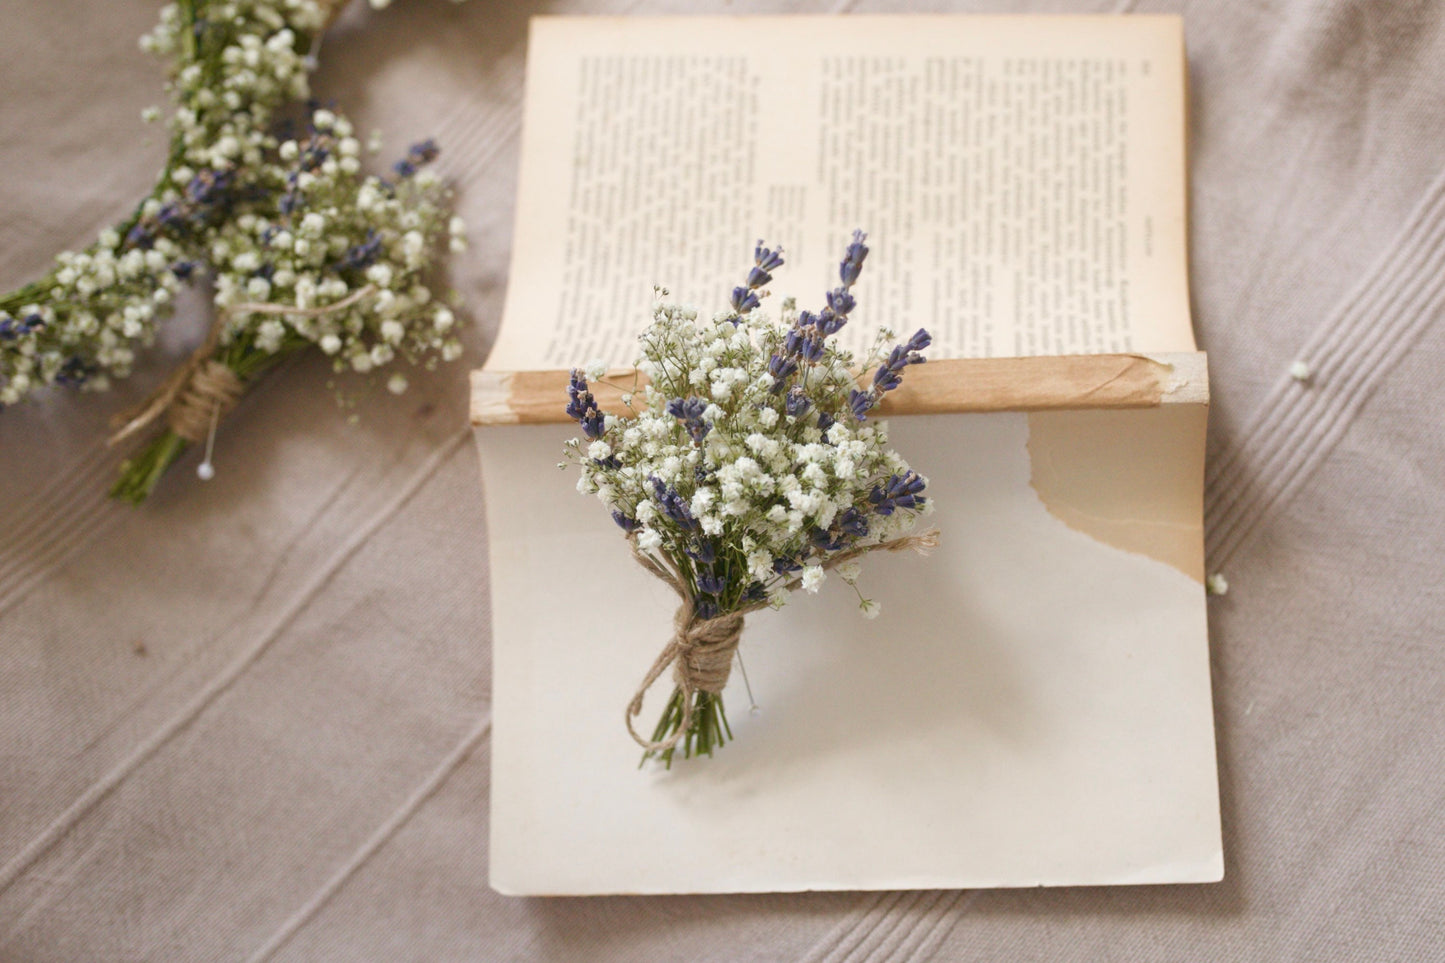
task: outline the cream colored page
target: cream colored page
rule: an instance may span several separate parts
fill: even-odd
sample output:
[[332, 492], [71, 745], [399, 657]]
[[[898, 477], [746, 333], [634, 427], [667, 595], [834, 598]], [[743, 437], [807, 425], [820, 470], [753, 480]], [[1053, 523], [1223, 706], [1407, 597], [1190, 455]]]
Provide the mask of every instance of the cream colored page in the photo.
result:
[[921, 325], [935, 334], [934, 357], [1193, 350], [1185, 268], [1182, 36], [1175, 17], [852, 16], [712, 18], [540, 18], [533, 22], [517, 225], [504, 324], [487, 367], [504, 370], [565, 367], [594, 358], [629, 363], [656, 284], [666, 284], [677, 299], [716, 311], [748, 268], [754, 238], [783, 244], [789, 262], [771, 287], [815, 306], [835, 279], [836, 261], [853, 227], [868, 230], [872, 249], [849, 334], [858, 347], [883, 323], [904, 334]]
[[[670, 634], [675, 595], [630, 560], [622, 536], [597, 501], [573, 491], [574, 476], [554, 468], [567, 426], [479, 428], [491, 552], [494, 696], [490, 869], [492, 886], [513, 894], [663, 893], [1105, 884], [1217, 880], [1222, 866], [1204, 593], [1196, 581], [1165, 560], [1097, 541], [1056, 517], [1030, 486], [1037, 469], [1029, 415], [1006, 413], [894, 419], [892, 440], [929, 479], [942, 545], [930, 556], [869, 556], [858, 586], [883, 607], [877, 620], [861, 619], [853, 592], [832, 578], [818, 595], [799, 594], [780, 611], [749, 615], [740, 648], [761, 712], [752, 715], [737, 671], [724, 694], [735, 739], [712, 758], [638, 771], [638, 749], [623, 728], [623, 707]], [[1125, 486], [1168, 470], [1171, 450], [1118, 467]], [[1169, 411], [1091, 412], [1130, 434]], [[1198, 548], [1198, 525], [1160, 526], [1156, 537]], [[649, 729], [668, 694], [665, 678], [647, 700], [639, 727]], [[1088, 508], [1076, 489], [1059, 479], [1054, 494]], [[1195, 445], [1203, 445], [1203, 420], [1188, 429]]]

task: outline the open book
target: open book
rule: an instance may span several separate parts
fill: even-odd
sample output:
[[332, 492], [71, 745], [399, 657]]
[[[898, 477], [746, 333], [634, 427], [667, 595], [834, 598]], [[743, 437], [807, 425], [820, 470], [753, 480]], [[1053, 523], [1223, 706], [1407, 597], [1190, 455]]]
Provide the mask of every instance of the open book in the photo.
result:
[[[506, 312], [491, 356], [472, 384], [489, 528], [494, 689], [490, 880], [502, 893], [531, 894], [716, 892], [1181, 882], [1219, 880], [1223, 869], [1203, 585], [1201, 511], [1207, 380], [1190, 325], [1185, 244], [1184, 65], [1181, 22], [1175, 17], [855, 17], [539, 18], [532, 26], [517, 222]], [[726, 694], [736, 740], [711, 758], [640, 772], [622, 710], [670, 632], [676, 598], [632, 561], [613, 521], [555, 465], [576, 427], [564, 417], [566, 369], [593, 360], [630, 365], [658, 283], [707, 313], [723, 307], [758, 237], [785, 247], [788, 263], [770, 287], [815, 308], [834, 275], [836, 254], [855, 227], [868, 231], [872, 251], [848, 330], [862, 348], [879, 326], [932, 331], [935, 344], [890, 402], [893, 446], [928, 478], [943, 544], [931, 558], [867, 558], [862, 581], [883, 615], [864, 622], [844, 584], [749, 618], [740, 650], [760, 710], [750, 714], [737, 672]], [[648, 719], [667, 694], [660, 685], [643, 712]]]

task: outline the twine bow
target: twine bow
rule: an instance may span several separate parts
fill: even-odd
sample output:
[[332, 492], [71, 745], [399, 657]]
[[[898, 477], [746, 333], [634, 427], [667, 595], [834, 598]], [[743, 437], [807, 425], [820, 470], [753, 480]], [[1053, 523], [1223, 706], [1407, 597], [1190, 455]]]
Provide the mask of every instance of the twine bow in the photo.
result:
[[[733, 659], [737, 651], [746, 615], [770, 605], [767, 601], [752, 603], [742, 608], [708, 619], [696, 617], [694, 598], [685, 579], [675, 566], [664, 557], [660, 560], [637, 549], [634, 540], [633, 555], [642, 566], [678, 593], [681, 603], [674, 617], [674, 634], [651, 666], [627, 707], [625, 721], [629, 734], [647, 752], [664, 752], [675, 747], [686, 734], [692, 721], [694, 695], [697, 691], [720, 694], [729, 679]], [[633, 719], [640, 714], [645, 694], [670, 665], [673, 669], [674, 682], [682, 694], [682, 717], [675, 731], [668, 737], [655, 741], [644, 738], [634, 728]], [[827, 569], [872, 551], [914, 551], [924, 555], [937, 546], [940, 537], [936, 529], [843, 551], [830, 558], [822, 567]], [[801, 585], [801, 578], [794, 578], [783, 587], [790, 592]]]

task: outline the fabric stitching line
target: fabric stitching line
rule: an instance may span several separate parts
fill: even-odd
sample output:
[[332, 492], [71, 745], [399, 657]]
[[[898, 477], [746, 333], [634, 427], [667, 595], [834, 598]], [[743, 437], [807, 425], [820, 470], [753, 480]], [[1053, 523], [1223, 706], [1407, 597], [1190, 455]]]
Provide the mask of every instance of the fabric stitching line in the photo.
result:
[[943, 920], [949, 918], [955, 907], [974, 891], [968, 890], [939, 890], [931, 906], [910, 925], [896, 946], [882, 959], [894, 960], [915, 958], [930, 939]]
[[960, 917], [968, 911], [983, 891], [978, 889], [970, 891], [958, 891], [956, 898], [942, 912], [938, 921], [910, 952], [904, 963], [927, 958], [942, 944]]
[[[1220, 559], [1226, 562], [1243, 542], [1255, 520], [1273, 507], [1286, 501], [1298, 491], [1346, 434], [1354, 419], [1382, 380], [1376, 377], [1355, 384], [1316, 436], [1314, 446], [1299, 446], [1293, 459], [1282, 468], [1277, 483], [1258, 506], [1221, 536]], [[1418, 323], [1408, 329], [1390, 345], [1386, 363], [1376, 370], [1385, 371], [1398, 360], [1438, 316], [1438, 309], [1433, 312], [1421, 312]]]
[[[1422, 275], [1431, 279], [1428, 284], [1416, 286], [1409, 292], [1410, 302], [1393, 314], [1392, 322], [1374, 330], [1372, 338], [1363, 342], [1363, 355], [1354, 366], [1346, 368], [1338, 387], [1310, 393], [1290, 407], [1300, 409], [1312, 423], [1306, 431], [1296, 436], [1295, 444], [1278, 444], [1244, 483], [1236, 487], [1241, 494], [1212, 518], [1209, 540], [1212, 560], [1223, 561], [1216, 553], [1235, 538], [1241, 524], [1252, 524], [1262, 510], [1261, 503], [1276, 503], [1280, 492], [1290, 485], [1302, 466], [1321, 452], [1322, 439], [1332, 434], [1340, 418], [1355, 414], [1389, 367], [1387, 360], [1398, 355], [1399, 347], [1413, 342], [1434, 317], [1429, 305], [1438, 298], [1443, 286], [1437, 271]], [[1445, 231], [1440, 248], [1439, 267], [1445, 268]]]
[[[96, 484], [92, 490], [79, 492], [76, 498], [55, 504], [50, 515], [59, 514], [83, 501], [87, 501], [72, 518], [61, 539], [51, 539], [60, 543], [60, 550], [54, 553], [54, 562], [36, 568], [28, 579], [23, 582], [17, 593], [0, 584], [0, 614], [10, 609], [32, 590], [55, 568], [102, 530], [97, 520], [108, 518], [114, 521], [121, 507], [108, 498], [102, 484]], [[258, 396], [275, 380], [274, 376], [260, 381], [250, 390], [237, 409], [238, 413], [254, 404], [253, 398]], [[104, 476], [104, 471], [96, 472], [97, 481]], [[101, 464], [113, 464], [113, 459], [109, 459]]]
[[419, 492], [424, 483], [458, 451], [471, 432], [464, 429], [442, 443], [424, 462], [416, 474], [370, 519], [354, 528], [352, 535], [324, 565], [249, 649], [209, 682], [176, 714], [135, 748], [123, 761], [85, 791], [29, 844], [0, 869], [0, 893], [4, 893], [75, 825], [173, 737], [181, 731], [249, 669], [301, 612], [309, 601], [324, 588], [346, 563], [390, 517], [400, 510]]
[[1327, 402], [1311, 405], [1309, 411], [1318, 411], [1314, 427], [1293, 446], [1286, 446], [1266, 459], [1260, 470], [1241, 487], [1250, 497], [1237, 502], [1232, 512], [1223, 516], [1211, 531], [1210, 544], [1216, 551], [1236, 540], [1240, 525], [1259, 514], [1261, 502], [1274, 502], [1283, 490], [1290, 487], [1302, 466], [1315, 462], [1327, 438], [1331, 446], [1338, 441], [1336, 430], [1341, 418], [1353, 418], [1365, 400], [1378, 384], [1379, 377], [1366, 377], [1386, 368], [1385, 361], [1397, 360], [1402, 348], [1412, 343], [1432, 318], [1431, 312], [1422, 309], [1415, 317], [1415, 322], [1394, 333], [1393, 338], [1377, 340], [1370, 348], [1372, 354], [1378, 349], [1383, 356], [1377, 365], [1360, 365], [1358, 377], [1350, 374]]
[[[90, 512], [101, 499], [96, 490], [112, 459], [97, 445], [94, 451], [62, 470], [64, 481], [20, 502], [16, 510], [0, 523], [0, 529], [8, 533], [5, 559], [0, 560], [0, 585], [17, 575], [28, 575], [34, 568], [23, 564], [31, 561], [31, 549], [54, 539], [55, 528], [66, 521], [75, 521], [78, 511]], [[0, 588], [0, 598], [4, 598], [5, 590]]]
[[[516, 125], [519, 121], [517, 112], [520, 101], [520, 87], [506, 90], [506, 102], [491, 110], [480, 110], [457, 121], [457, 129], [447, 133], [451, 120], [441, 126], [438, 136], [454, 138], [454, 146], [444, 146], [448, 153], [470, 158], [470, 151], [477, 143], [482, 143], [484, 149], [495, 143], [494, 133]], [[447, 165], [444, 170], [459, 165]]]
[[1271, 497], [1270, 492], [1282, 485], [1282, 477], [1297, 461], [1302, 450], [1310, 450], [1309, 440], [1321, 433], [1320, 424], [1332, 422], [1331, 412], [1348, 404], [1359, 379], [1374, 375], [1379, 365], [1372, 360], [1378, 348], [1388, 354], [1399, 339], [1408, 335], [1415, 325], [1407, 323], [1401, 331], [1386, 329], [1370, 340], [1363, 342], [1364, 359], [1345, 374], [1339, 386], [1313, 392], [1284, 407], [1294, 414], [1288, 424], [1304, 422], [1283, 438], [1277, 439], [1278, 431], [1274, 431], [1255, 441], [1255, 448], [1268, 452], [1255, 464], [1242, 483], [1232, 486], [1232, 498], [1222, 504], [1216, 501], [1207, 506], [1206, 512], [1211, 521], [1208, 541], [1211, 551], [1228, 538], [1241, 519], [1249, 517], [1260, 500]]
[[904, 893], [894, 891], [875, 893], [874, 897], [855, 909], [852, 915], [839, 922], [803, 959], [804, 963], [827, 963], [839, 953], [847, 955], [864, 935], [864, 928], [872, 917], [883, 918], [903, 899]]
[[[1318, 354], [1317, 363], [1327, 364], [1336, 362], [1341, 343], [1348, 343], [1355, 327], [1368, 323], [1368, 319], [1376, 314], [1373, 304], [1383, 297], [1388, 303], [1394, 290], [1387, 282], [1404, 272], [1407, 266], [1416, 271], [1422, 249], [1436, 238], [1430, 227], [1436, 220], [1431, 208], [1445, 202], [1445, 171], [1431, 187], [1431, 192], [1408, 218], [1402, 237], [1379, 257], [1331, 315], [1337, 322], [1324, 324], [1306, 340], [1304, 352]], [[1222, 475], [1233, 468], [1250, 438], [1271, 423], [1285, 418], [1277, 408], [1293, 385], [1292, 379], [1285, 378], [1277, 381], [1274, 388], [1257, 410], [1256, 423], [1245, 429], [1238, 444], [1212, 463], [1205, 484], [1212, 488]]]
[[804, 963], [819, 963], [851, 932], [857, 921], [875, 910], [892, 894], [885, 892], [864, 893], [857, 906], [853, 907], [846, 916], [838, 921], [814, 946], [808, 955], [804, 959]]
[[869, 935], [869, 940], [855, 951], [854, 958], [858, 963], [866, 963], [871, 960], [898, 960], [902, 950], [914, 939], [920, 920], [927, 919], [943, 899], [944, 891], [924, 890], [916, 892], [917, 897], [908, 911], [894, 914], [887, 927], [877, 926]]
[[107, 532], [120, 518], [121, 507], [117, 506], [109, 512], [97, 512], [65, 527], [62, 533], [72, 536], [65, 544], [52, 548], [38, 558], [35, 568], [30, 573], [18, 573], [0, 592], [0, 616], [12, 609], [47, 581], [61, 566], [94, 538]]
[[[1428, 262], [1431, 255], [1428, 249], [1438, 240], [1437, 233], [1426, 230], [1412, 218], [1405, 240], [1386, 251], [1346, 299], [1343, 307], [1331, 313], [1331, 320], [1311, 335], [1303, 350], [1304, 355], [1316, 354], [1315, 363], [1327, 369], [1338, 362], [1341, 346], [1352, 344], [1359, 328], [1368, 328], [1371, 319], [1381, 315], [1382, 307], [1396, 299], [1400, 292], [1393, 283], [1402, 273], [1408, 278], [1418, 277], [1422, 260]], [[1242, 441], [1228, 455], [1216, 460], [1206, 483], [1212, 486], [1232, 468], [1246, 447], [1244, 442], [1263, 431], [1271, 431], [1271, 437], [1294, 427], [1295, 421], [1284, 404], [1290, 390], [1297, 387], [1291, 378], [1280, 378], [1258, 410], [1256, 421], [1242, 436]], [[1422, 211], [1445, 199], [1445, 191], [1439, 191], [1431, 203], [1422, 205]], [[1222, 495], [1217, 491], [1213, 491], [1216, 500]], [[1438, 184], [1445, 187], [1445, 176]], [[1259, 443], [1269, 438], [1256, 438]]]
[[[1335, 396], [1344, 391], [1356, 392], [1350, 387], [1374, 374], [1378, 366], [1358, 363], [1347, 376], [1341, 392], [1321, 390], [1297, 397], [1294, 403], [1279, 403], [1271, 410], [1268, 400], [1262, 410], [1268, 415], [1256, 418], [1255, 424], [1244, 432], [1229, 455], [1219, 460], [1206, 508], [1212, 564], [1219, 561], [1212, 550], [1222, 542], [1221, 526], [1231, 529], [1249, 506], [1258, 502], [1258, 497], [1246, 497], [1273, 474], [1263, 469], [1288, 458], [1299, 445], [1275, 442], [1279, 434], [1334, 403]], [[1385, 294], [1386, 317], [1401, 319], [1404, 325], [1391, 323], [1367, 332], [1367, 358], [1372, 358], [1382, 346], [1387, 354], [1392, 345], [1415, 329], [1412, 312], [1398, 310], [1399, 302], [1407, 299], [1411, 308], [1420, 302], [1420, 287], [1427, 287], [1427, 296], [1433, 286], [1427, 281]], [[1271, 451], [1263, 465], [1248, 470], [1249, 479], [1222, 492], [1220, 481], [1242, 456], [1261, 448]], [[1356, 326], [1344, 323], [1323, 340], [1317, 335], [1311, 342], [1335, 340], [1347, 346]], [[1427, 264], [1437, 259], [1442, 234], [1437, 230], [1425, 255]], [[1292, 379], [1281, 379], [1271, 394], [1270, 402], [1291, 388]], [[1392, 271], [1373, 279], [1367, 288], [1384, 290], [1386, 286], [1374, 284], [1378, 280], [1400, 272]], [[1410, 264], [1413, 277], [1434, 277]], [[1375, 314], [1361, 312], [1361, 318]], [[1412, 237], [1411, 244], [1421, 239]], [[1396, 264], [1402, 271], [1406, 265]]]
[[[1327, 373], [1340, 365], [1342, 355], [1364, 343], [1387, 336], [1388, 328], [1371, 327], [1372, 321], [1398, 314], [1398, 302], [1413, 297], [1438, 260], [1443, 236], [1437, 231], [1431, 238], [1431, 247], [1419, 256], [1413, 253], [1410, 260], [1401, 262], [1389, 272], [1371, 279], [1368, 286], [1371, 297], [1357, 308], [1353, 318], [1346, 314], [1339, 322], [1324, 325], [1333, 337], [1322, 339], [1318, 334], [1309, 341], [1339, 342], [1327, 350], [1322, 359], [1315, 355], [1320, 371]], [[1251, 431], [1262, 436], [1253, 439], [1254, 443], [1267, 447], [1281, 436], [1288, 438], [1307, 417], [1300, 409], [1322, 403], [1328, 392], [1316, 392], [1290, 404], [1290, 390], [1299, 391], [1292, 378], [1281, 377], [1260, 409], [1269, 413]], [[1216, 513], [1228, 508], [1234, 499], [1228, 490], [1221, 492], [1217, 488], [1212, 490], [1210, 510]], [[1411, 281], [1402, 287], [1390, 283], [1401, 273]], [[1227, 467], [1231, 469], [1239, 454], [1237, 450]], [[1308, 346], [1302, 353], [1307, 357], [1313, 355]], [[1222, 498], [1227, 500], [1222, 509], [1218, 501]], [[1209, 484], [1217, 483], [1220, 478], [1214, 477]], [[1342, 318], [1337, 311], [1332, 317]]]
[[247, 959], [252, 963], [259, 963], [270, 958], [283, 947], [327, 905], [353, 876], [404, 826], [421, 806], [438, 790], [491, 731], [491, 715], [489, 710], [409, 796], [375, 829], [337, 870], [305, 903], [289, 916], [264, 944]]
[[856, 932], [856, 939], [850, 941], [840, 956], [836, 957], [834, 963], [854, 963], [871, 955], [871, 947], [882, 936], [893, 931], [918, 903], [920, 896], [919, 890], [902, 893], [894, 904], [866, 926], [860, 926]]
[[[89, 504], [84, 506], [73, 516], [64, 532], [68, 534], [61, 551], [53, 553], [53, 560], [33, 569], [14, 590], [6, 586], [4, 577], [0, 575], [0, 614], [6, 612], [42, 583], [50, 573], [91, 540], [109, 527], [104, 522], [112, 523], [121, 516], [122, 507], [114, 503], [106, 494], [104, 485], [100, 483], [106, 472], [101, 470], [95, 473], [96, 483], [89, 491], [82, 490], [71, 502], [62, 502], [55, 505], [51, 514], [58, 514], [72, 504], [88, 498]], [[236, 410], [241, 411], [254, 404], [254, 398], [261, 396], [264, 391], [295, 363], [295, 358], [282, 363], [277, 371], [257, 382], [247, 393]], [[114, 467], [115, 458], [111, 457], [101, 464]]]
[[522, 122], [520, 116], [513, 116], [507, 124], [498, 126], [496, 137], [487, 144], [463, 170], [460, 180], [465, 183], [474, 180], [481, 171], [494, 160], [504, 147], [510, 145], [519, 134]]
[[881, 927], [888, 926], [888, 932], [919, 903], [924, 891], [914, 890], [893, 891], [891, 901], [877, 909], [872, 919], [860, 919], [848, 934], [848, 938], [831, 952], [828, 959], [834, 963], [847, 963], [860, 952], [866, 952]]

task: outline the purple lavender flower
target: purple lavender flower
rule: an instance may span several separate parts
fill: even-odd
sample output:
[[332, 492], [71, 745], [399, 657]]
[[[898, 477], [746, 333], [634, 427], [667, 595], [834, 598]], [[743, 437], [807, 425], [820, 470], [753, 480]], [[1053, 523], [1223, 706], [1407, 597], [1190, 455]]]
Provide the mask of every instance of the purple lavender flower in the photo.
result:
[[769, 362], [769, 374], [773, 376], [774, 382], [770, 389], [772, 393], [781, 392], [788, 377], [797, 371], [798, 367], [797, 361], [784, 355], [773, 354]]
[[684, 531], [695, 531], [701, 527], [691, 512], [686, 501], [676, 490], [666, 485], [654, 475], [649, 478], [660, 508], [666, 516], [678, 524]]
[[720, 596], [725, 589], [726, 585], [725, 579], [709, 572], [705, 574], [699, 574], [696, 579], [698, 591], [703, 594], [714, 596]]
[[799, 346], [798, 354], [801, 359], [813, 365], [822, 360], [825, 350], [825, 340], [823, 334], [814, 332], [804, 336]]
[[866, 392], [854, 390], [850, 395], [850, 407], [856, 420], [865, 421], [867, 412], [881, 400], [883, 394], [897, 388], [901, 383], [904, 369], [909, 365], [925, 363], [926, 359], [920, 352], [931, 344], [931, 337], [925, 329], [919, 329], [908, 341], [893, 348], [888, 358], [875, 370], [872, 387]]
[[779, 556], [774, 559], [772, 566], [772, 570], [777, 574], [784, 575], [801, 570], [802, 564], [792, 557], [786, 556]]
[[868, 251], [863, 231], [855, 231], [840, 266], [841, 286], [828, 292], [826, 298], [828, 306], [819, 313], [802, 310], [784, 339], [781, 352], [774, 355], [770, 361], [769, 371], [775, 379], [771, 389], [775, 393], [782, 391], [787, 377], [796, 372], [801, 364], [817, 364], [825, 355], [826, 339], [840, 331], [847, 321], [847, 314], [857, 305], [849, 289], [857, 280]]
[[856, 421], [865, 421], [867, 413], [875, 404], [876, 400], [872, 392], [854, 389], [849, 394], [849, 407]]
[[682, 421], [694, 443], [700, 445], [713, 426], [703, 420], [703, 414], [707, 407], [707, 403], [702, 398], [690, 397], [686, 399], [679, 398], [670, 400], [666, 408], [668, 414]]
[[846, 287], [840, 287], [827, 292], [826, 299], [828, 308], [838, 316], [845, 316], [853, 310], [856, 305], [856, 299], [851, 295]]
[[41, 328], [45, 327], [45, 321], [40, 314], [32, 312], [18, 321], [8, 315], [0, 313], [0, 340], [12, 341]]
[[369, 230], [364, 242], [354, 245], [347, 250], [339, 265], [343, 269], [358, 270], [363, 269], [371, 265], [381, 253], [382, 243], [382, 238], [375, 230]]
[[763, 242], [759, 240], [755, 248], [755, 265], [765, 271], [774, 271], [785, 263], [782, 257], [783, 251], [780, 245], [776, 250], [771, 250], [763, 246]]
[[854, 230], [853, 239], [845, 251], [845, 257], [840, 266], [840, 278], [846, 288], [856, 283], [869, 250], [865, 244], [866, 234], [860, 230]]
[[612, 518], [618, 526], [622, 528], [624, 532], [630, 534], [636, 531], [642, 527], [640, 522], [618, 510], [613, 509], [611, 513]]
[[144, 222], [138, 222], [130, 228], [125, 237], [125, 243], [127, 247], [148, 250], [154, 246], [155, 236], [150, 227]]
[[734, 311], [738, 314], [745, 314], [758, 307], [761, 302], [757, 295], [745, 287], [740, 286], [733, 289], [731, 297], [731, 304]]
[[439, 148], [433, 139], [428, 139], [411, 146], [406, 157], [394, 163], [392, 169], [398, 178], [404, 179], [412, 176], [418, 171], [420, 167], [434, 160], [439, 155]]
[[[763, 240], [758, 240], [754, 253], [755, 263], [750, 270], [745, 284], [734, 288], [731, 295], [731, 304], [735, 315], [745, 314], [758, 307], [761, 303], [756, 291], [772, 280], [772, 271], [783, 265], [782, 248], [772, 249], [763, 246]], [[738, 324], [738, 319], [734, 317], [734, 324]]]
[[851, 507], [844, 511], [835, 524], [841, 532], [854, 538], [862, 538], [868, 534], [869, 528], [866, 516], [855, 508]]
[[877, 514], [885, 516], [891, 515], [898, 508], [916, 509], [924, 507], [926, 500], [920, 493], [924, 490], [926, 482], [916, 472], [909, 470], [901, 474], [896, 473], [881, 485], [875, 485], [869, 496], [869, 500]]
[[786, 414], [793, 417], [798, 417], [804, 414], [811, 406], [811, 402], [804, 393], [801, 387], [795, 386], [788, 391], [784, 405]]
[[568, 415], [578, 421], [587, 437], [594, 440], [601, 438], [605, 431], [605, 419], [593, 396], [588, 389], [586, 378], [580, 370], [572, 369], [568, 389], [569, 402], [565, 410]]
[[710, 566], [716, 561], [716, 548], [712, 541], [706, 538], [699, 538], [684, 549], [684, 553], [701, 564]]
[[69, 388], [79, 387], [95, 373], [95, 367], [86, 363], [80, 356], [72, 356], [63, 365], [55, 378], [56, 383]]

